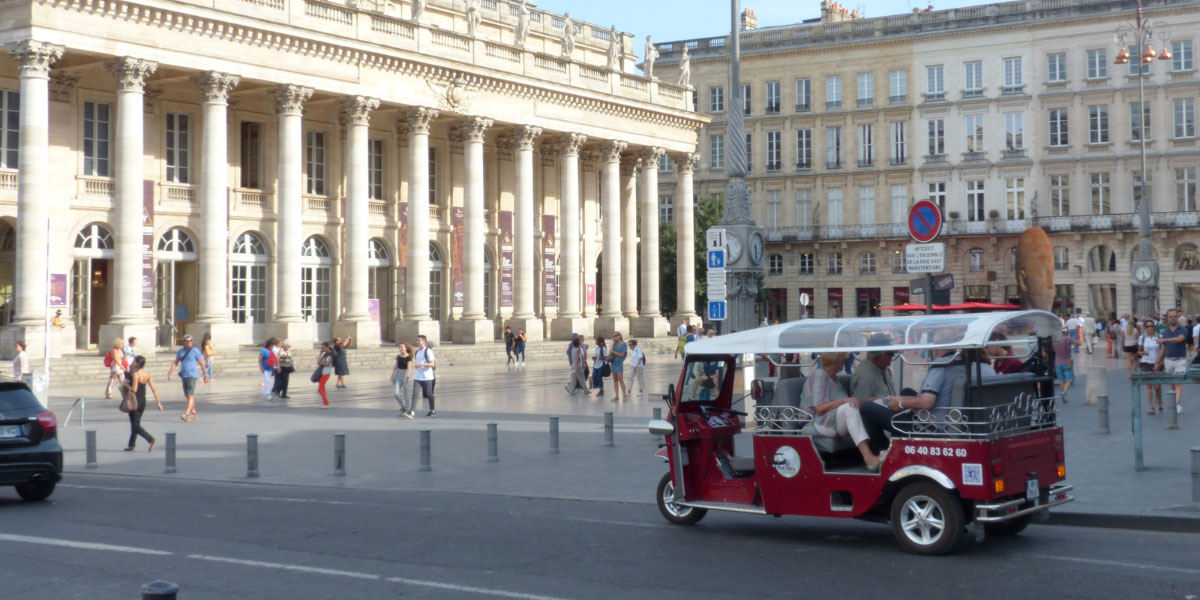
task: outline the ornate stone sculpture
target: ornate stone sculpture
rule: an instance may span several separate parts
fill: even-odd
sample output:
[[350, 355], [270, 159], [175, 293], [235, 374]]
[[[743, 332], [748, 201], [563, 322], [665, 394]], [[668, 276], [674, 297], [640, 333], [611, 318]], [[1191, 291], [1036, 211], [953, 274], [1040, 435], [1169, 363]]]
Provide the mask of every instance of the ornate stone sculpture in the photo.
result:
[[530, 11], [525, 1], [526, 0], [522, 0], [518, 6], [518, 20], [514, 32], [516, 45], [523, 47], [527, 40], [530, 28]]
[[564, 15], [564, 21], [562, 31], [562, 55], [566, 58], [570, 58], [575, 48], [575, 28], [569, 12]]
[[438, 99], [438, 107], [441, 111], [460, 113], [464, 114], [468, 112], [470, 102], [474, 96], [468, 89], [468, 83], [465, 77], [459, 76], [449, 83], [444, 85], [439, 85], [432, 81], [427, 81], [427, 85], [434, 91]]
[[21, 75], [27, 76], [48, 77], [50, 66], [60, 58], [64, 51], [63, 46], [46, 43], [33, 40], [24, 40], [8, 46], [8, 50], [13, 59], [18, 62]]
[[466, 17], [468, 31], [468, 35], [472, 38], [476, 38], [478, 31], [478, 27], [481, 22], [480, 0], [467, 0]]
[[105, 62], [105, 67], [117, 78], [117, 90], [124, 91], [144, 92], [145, 79], [156, 71], [157, 67], [156, 62], [127, 57], [118, 57]]
[[425, 9], [426, 4], [426, 0], [412, 0], [411, 20], [415, 23], [418, 23]]
[[1027, 309], [1052, 310], [1054, 295], [1053, 264], [1053, 250], [1051, 240], [1041, 227], [1033, 227], [1024, 231], [1019, 238], [1017, 248], [1017, 271], [1018, 289], [1022, 307]]
[[355, 96], [343, 99], [340, 103], [340, 120], [343, 125], [369, 125], [370, 114], [379, 107], [380, 103], [379, 99], [365, 97], [363, 96]]
[[680, 60], [680, 72], [678, 81], [678, 85], [685, 88], [690, 87], [690, 57], [686, 45], [682, 49]]
[[653, 72], [654, 66], [654, 62], [659, 56], [657, 49], [652, 42], [652, 38], [648, 35], [646, 39], [643, 69], [645, 75], [649, 80], [654, 80]]
[[313, 95], [313, 89], [305, 87], [293, 85], [281, 85], [269, 91], [275, 98], [276, 102], [276, 110], [277, 114], [302, 114], [303, 105]]
[[607, 52], [607, 64], [609, 69], [614, 70], [620, 70], [620, 66], [619, 62], [620, 58], [619, 35], [614, 25], [610, 32], [610, 41]]

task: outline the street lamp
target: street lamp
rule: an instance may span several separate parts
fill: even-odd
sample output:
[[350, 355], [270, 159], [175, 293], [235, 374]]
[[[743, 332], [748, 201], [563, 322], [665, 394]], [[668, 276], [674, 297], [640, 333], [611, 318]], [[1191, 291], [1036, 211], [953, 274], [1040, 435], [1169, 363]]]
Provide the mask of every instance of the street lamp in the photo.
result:
[[[1146, 139], [1148, 134], [1145, 117], [1144, 75], [1149, 64], [1156, 60], [1170, 60], [1172, 56], [1168, 42], [1169, 34], [1167, 30], [1159, 34], [1162, 45], [1162, 53], [1156, 53], [1152, 45], [1156, 26], [1143, 18], [1141, 0], [1138, 0], [1134, 25], [1123, 24], [1114, 35], [1114, 40], [1121, 48], [1114, 62], [1119, 65], [1136, 61], [1139, 92], [1138, 121], [1137, 129], [1140, 143], [1140, 183], [1136, 200], [1139, 240], [1136, 257], [1131, 263], [1134, 291], [1134, 313], [1143, 316], [1158, 314], [1158, 293], [1159, 265], [1154, 258], [1151, 240], [1150, 201], [1147, 192], [1148, 187], [1146, 163]], [[1136, 52], [1131, 55], [1129, 49], [1131, 39]]]

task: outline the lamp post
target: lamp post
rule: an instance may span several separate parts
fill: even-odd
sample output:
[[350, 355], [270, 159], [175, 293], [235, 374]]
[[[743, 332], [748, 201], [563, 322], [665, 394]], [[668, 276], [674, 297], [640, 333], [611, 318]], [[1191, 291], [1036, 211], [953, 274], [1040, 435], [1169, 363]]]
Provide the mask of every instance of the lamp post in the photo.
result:
[[[1169, 32], [1163, 31], [1159, 36], [1163, 44], [1161, 53], [1156, 53], [1151, 44], [1156, 26], [1143, 18], [1142, 2], [1138, 0], [1134, 25], [1123, 24], [1114, 35], [1114, 40], [1121, 48], [1116, 57], [1115, 64], [1128, 64], [1131, 60], [1138, 61], [1137, 74], [1139, 91], [1138, 124], [1140, 147], [1140, 183], [1135, 201], [1138, 218], [1139, 241], [1136, 256], [1131, 265], [1132, 278], [1134, 289], [1134, 314], [1145, 316], [1158, 313], [1158, 291], [1159, 267], [1154, 255], [1151, 240], [1151, 222], [1150, 199], [1147, 193], [1148, 186], [1146, 162], [1146, 139], [1149, 134], [1146, 126], [1145, 111], [1144, 76], [1148, 65], [1156, 59], [1169, 61], [1172, 57], [1168, 44]], [[1131, 56], [1129, 49], [1131, 38], [1136, 52]]]

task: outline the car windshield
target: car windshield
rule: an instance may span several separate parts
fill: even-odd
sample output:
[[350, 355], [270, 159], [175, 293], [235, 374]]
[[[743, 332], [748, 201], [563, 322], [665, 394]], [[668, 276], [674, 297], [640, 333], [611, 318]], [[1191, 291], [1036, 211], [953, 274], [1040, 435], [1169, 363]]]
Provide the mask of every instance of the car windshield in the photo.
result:
[[725, 358], [721, 356], [697, 356], [690, 357], [683, 384], [681, 399], [684, 402], [710, 402], [716, 400], [721, 392], [726, 374], [726, 365]]
[[23, 387], [18, 386], [14, 386], [6, 389], [0, 389], [0, 411], [27, 409], [39, 406], [39, 402], [31, 392]]

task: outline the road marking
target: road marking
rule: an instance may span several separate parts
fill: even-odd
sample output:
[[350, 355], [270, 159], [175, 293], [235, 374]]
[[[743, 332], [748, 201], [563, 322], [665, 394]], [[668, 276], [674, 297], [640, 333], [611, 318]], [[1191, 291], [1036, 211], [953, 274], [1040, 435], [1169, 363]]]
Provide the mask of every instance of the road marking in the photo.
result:
[[1163, 571], [1195, 575], [1200, 575], [1200, 569], [1152, 565], [1130, 562], [1100, 559], [1046, 555], [1032, 555], [1035, 557], [1097, 565], [1114, 567], [1131, 568], [1145, 570]]
[[0, 541], [36, 544], [90, 550], [117, 552], [165, 556], [173, 555], [173, 552], [131, 547], [61, 539], [9, 534], [0, 534]]
[[276, 569], [309, 573], [323, 575], [327, 575], [370, 580], [380, 580], [382, 576], [374, 574], [288, 564], [230, 558], [207, 555], [193, 554], [186, 558], [193, 559], [241, 565], [246, 566]]
[[81, 489], [91, 489], [107, 491], [119, 491], [126, 492], [130, 491], [134, 492], [153, 493], [157, 491], [141, 488], [132, 488], [88, 485], [68, 484], [59, 483], [58, 487]]
[[524, 600], [565, 600], [559, 597], [540, 595], [518, 592], [514, 592], [496, 589], [484, 588], [432, 581], [419, 580], [397, 577], [391, 577], [386, 580], [391, 582], [443, 590], [519, 599]]
[[359, 503], [344, 501], [335, 501], [314, 499], [296, 498], [270, 497], [253, 496], [239, 498], [239, 500], [275, 502], [307, 503], [316, 504], [339, 505], [372, 505], [370, 504]]
[[564, 517], [565, 520], [571, 521], [609, 525], [615, 525], [645, 528], [661, 528], [662, 524], [642, 523], [637, 522], [617, 521], [578, 517]]

